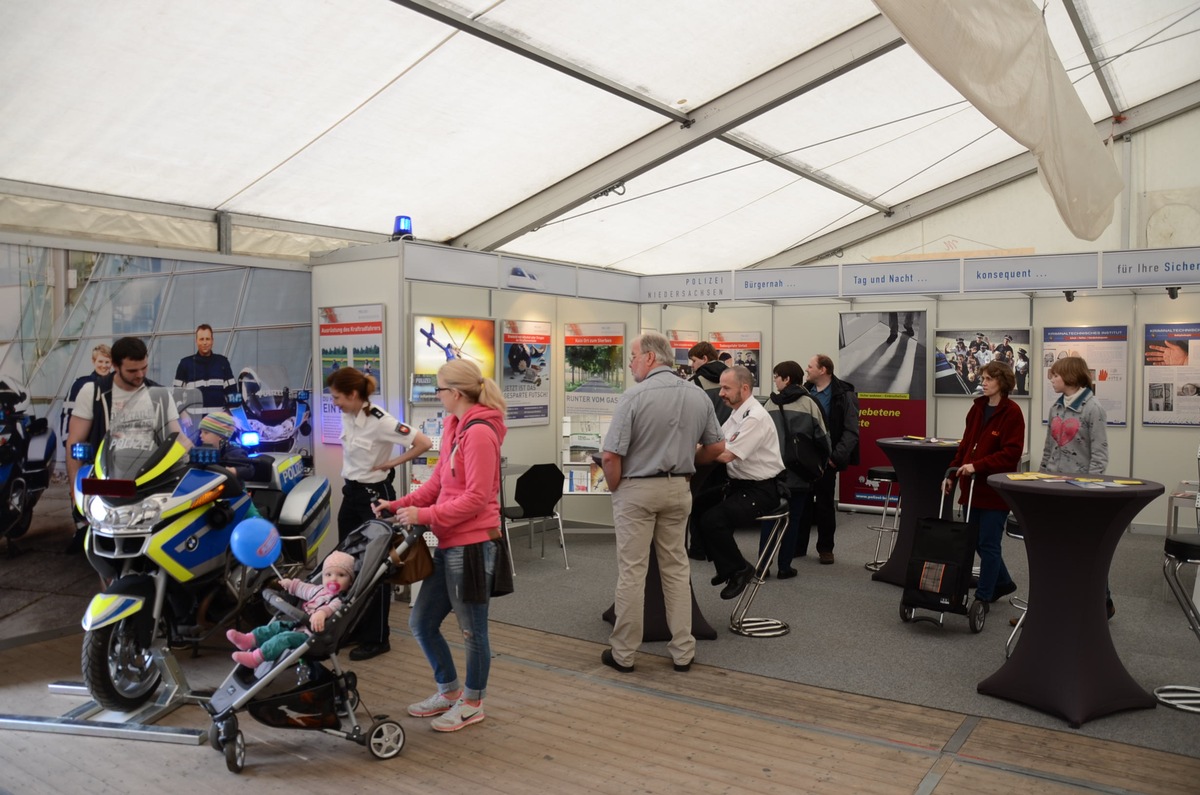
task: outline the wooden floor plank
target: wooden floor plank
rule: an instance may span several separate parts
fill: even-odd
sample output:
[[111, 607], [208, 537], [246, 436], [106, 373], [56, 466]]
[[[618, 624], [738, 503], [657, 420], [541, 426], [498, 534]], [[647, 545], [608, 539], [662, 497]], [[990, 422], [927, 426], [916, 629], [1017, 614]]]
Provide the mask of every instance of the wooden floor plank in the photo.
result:
[[[392, 653], [361, 663], [342, 663], [357, 674], [363, 704], [402, 722], [408, 741], [399, 758], [379, 763], [355, 743], [313, 732], [271, 729], [243, 715], [240, 724], [247, 740], [247, 768], [241, 776], [226, 772], [223, 756], [207, 748], [25, 732], [0, 733], [1, 793], [55, 793], [67, 791], [153, 795], [182, 788], [203, 793], [268, 795], [314, 789], [326, 780], [359, 792], [522, 793], [794, 793], [898, 795], [905, 793], [1060, 793], [1079, 790], [1078, 784], [1151, 793], [1191, 793], [1200, 777], [1200, 760], [995, 720], [970, 721], [960, 714], [832, 691], [697, 664], [687, 675], [674, 672], [666, 659], [639, 654], [635, 674], [621, 674], [599, 664], [601, 645], [512, 626], [493, 624], [494, 656], [484, 722], [448, 736], [430, 730], [429, 721], [409, 717], [404, 707], [434, 692], [432, 674], [414, 642], [401, 631], [394, 634]], [[0, 710], [25, 714], [60, 715], [82, 699], [46, 695], [48, 681], [79, 678], [79, 636], [0, 651]], [[233, 667], [225, 649], [180, 660], [194, 687], [215, 687]], [[164, 719], [163, 725], [207, 729], [207, 716], [196, 707], [184, 707]], [[943, 750], [964, 725], [970, 731], [956, 754]], [[460, 665], [463, 650], [453, 647]]]

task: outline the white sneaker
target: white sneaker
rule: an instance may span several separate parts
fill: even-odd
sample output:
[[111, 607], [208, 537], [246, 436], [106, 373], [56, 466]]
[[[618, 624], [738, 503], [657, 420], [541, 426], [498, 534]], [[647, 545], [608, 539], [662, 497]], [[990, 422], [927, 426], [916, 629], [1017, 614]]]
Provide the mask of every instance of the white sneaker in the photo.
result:
[[452, 732], [481, 721], [486, 717], [481, 703], [478, 707], [466, 704], [465, 700], [459, 699], [449, 711], [433, 720], [430, 725], [434, 730], [444, 732]]
[[430, 717], [443, 714], [450, 710], [455, 706], [456, 702], [446, 698], [443, 694], [439, 692], [418, 703], [412, 704], [408, 706], [408, 713], [414, 717]]

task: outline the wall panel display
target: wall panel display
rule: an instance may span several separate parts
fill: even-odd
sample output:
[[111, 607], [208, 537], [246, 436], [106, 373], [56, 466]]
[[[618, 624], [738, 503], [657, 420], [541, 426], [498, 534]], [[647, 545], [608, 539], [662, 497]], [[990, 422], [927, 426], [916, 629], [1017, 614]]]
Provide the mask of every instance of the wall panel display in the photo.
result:
[[1026, 396], [1030, 394], [1030, 377], [1036, 377], [1037, 369], [1034, 365], [1034, 352], [1031, 344], [1032, 334], [1030, 328], [1005, 328], [1001, 329], [952, 329], [935, 331], [933, 360], [935, 371], [934, 394], [938, 396], [976, 397], [983, 394], [979, 368], [994, 360], [1002, 361], [1012, 366], [1017, 381], [1013, 396]]
[[842, 503], [881, 506], [886, 498], [884, 491], [870, 486], [865, 476], [869, 467], [889, 465], [889, 461], [876, 442], [880, 438], [907, 436], [924, 436], [926, 425], [926, 391], [927, 353], [925, 341], [926, 313], [922, 311], [844, 313], [840, 315], [840, 345], [835, 364], [835, 376], [855, 387], [859, 400], [859, 464], [850, 466], [839, 475], [839, 498]]
[[1178, 324], [1149, 324], [1145, 326], [1142, 356], [1144, 371], [1143, 423], [1147, 425], [1200, 425], [1200, 323], [1182, 323]]
[[691, 348], [700, 342], [700, 335], [699, 331], [683, 330], [667, 330], [666, 335], [670, 343], [674, 356], [675, 371], [683, 377], [689, 377], [693, 374], [688, 354]]
[[709, 340], [719, 353], [719, 358], [728, 366], [743, 365], [747, 367], [753, 376], [755, 389], [760, 385], [761, 341], [761, 332], [742, 331], [740, 332], [710, 332]]
[[511, 426], [549, 425], [551, 367], [548, 362], [551, 352], [551, 323], [542, 321], [504, 320], [502, 324], [503, 370], [502, 389], [507, 405], [507, 424]]
[[[383, 358], [384, 320], [384, 305], [357, 305], [338, 307], [319, 307], [318, 312], [318, 329], [322, 379], [320, 435], [323, 444], [340, 444], [341, 412], [333, 403], [328, 388], [324, 383], [327, 377], [340, 368], [350, 366], [371, 374], [379, 385], [384, 383], [380, 369]], [[383, 392], [380, 385], [377, 401], [384, 401]]]
[[625, 388], [628, 361], [625, 355], [625, 323], [567, 323], [564, 329], [564, 375], [565, 411], [566, 415], [585, 414], [612, 414]]
[[413, 403], [436, 403], [436, 375], [441, 366], [454, 359], [460, 358], [474, 362], [485, 377], [496, 378], [496, 321], [490, 319], [423, 316], [413, 315], [413, 380], [410, 398]]
[[[1048, 379], [1050, 366], [1056, 361], [1067, 356], [1079, 356], [1086, 360], [1095, 386], [1094, 393], [1107, 414], [1107, 425], [1122, 426], [1127, 424], [1128, 363], [1129, 359], [1128, 326], [1104, 326], [1100, 327], [1048, 327], [1043, 330], [1043, 344], [1038, 366], [1031, 369], [1035, 378]], [[1043, 395], [1041, 421], [1046, 424], [1050, 407], [1060, 397], [1046, 381], [1041, 389]]]

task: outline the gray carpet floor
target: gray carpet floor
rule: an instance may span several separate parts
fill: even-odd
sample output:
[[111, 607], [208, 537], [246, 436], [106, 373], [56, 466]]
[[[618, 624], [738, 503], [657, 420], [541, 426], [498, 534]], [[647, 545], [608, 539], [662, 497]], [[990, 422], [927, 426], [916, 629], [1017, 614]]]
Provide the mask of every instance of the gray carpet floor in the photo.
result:
[[[965, 616], [948, 614], [942, 627], [927, 622], [903, 623], [898, 613], [901, 588], [872, 580], [862, 564], [873, 557], [877, 535], [866, 526], [877, 521], [877, 515], [840, 513], [835, 565], [819, 565], [814, 553], [795, 562], [800, 576], [784, 581], [769, 579], [758, 593], [750, 614], [787, 620], [792, 632], [778, 639], [743, 638], [728, 631], [728, 618], [735, 601], [722, 601], [710, 583], [712, 564], [693, 562], [692, 585], [703, 614], [718, 633], [718, 640], [698, 643], [697, 662], [827, 688], [1054, 729], [1200, 757], [1200, 716], [1163, 707], [1113, 714], [1070, 731], [1065, 721], [1013, 703], [978, 694], [975, 686], [1004, 663], [1004, 645], [1010, 631], [1008, 619], [1018, 614], [1005, 600], [994, 605], [982, 633], [971, 634]], [[548, 540], [545, 559], [539, 559], [539, 540], [530, 549], [521, 529], [514, 540], [516, 593], [492, 602], [493, 620], [605, 644], [611, 627], [600, 616], [612, 602], [616, 581], [615, 551], [612, 534], [567, 534], [567, 547], [571, 568], [566, 570], [555, 538]], [[1136, 532], [1123, 535], [1110, 574], [1117, 614], [1110, 624], [1114, 644], [1129, 673], [1148, 691], [1163, 684], [1200, 684], [1200, 646], [1161, 576], [1163, 536]], [[1023, 542], [1005, 538], [1004, 558], [1023, 595], [1028, 579]], [[757, 549], [757, 533], [746, 530], [736, 534], [745, 555], [752, 560]], [[646, 643], [642, 652], [666, 657], [665, 643]], [[1195, 573], [1187, 572], [1185, 581], [1190, 591]]]

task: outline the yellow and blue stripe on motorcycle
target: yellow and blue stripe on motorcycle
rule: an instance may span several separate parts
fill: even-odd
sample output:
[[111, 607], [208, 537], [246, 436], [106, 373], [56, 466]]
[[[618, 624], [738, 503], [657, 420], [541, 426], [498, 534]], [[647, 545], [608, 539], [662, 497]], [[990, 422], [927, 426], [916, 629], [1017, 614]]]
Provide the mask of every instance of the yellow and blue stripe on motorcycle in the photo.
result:
[[302, 457], [298, 455], [293, 455], [276, 462], [275, 468], [282, 493], [286, 496], [294, 486], [304, 478], [304, 467]]
[[243, 494], [229, 501], [234, 513], [234, 519], [220, 529], [208, 525], [207, 517], [210, 507], [207, 503], [177, 516], [154, 533], [145, 554], [177, 581], [186, 582], [224, 566], [233, 528], [248, 515], [251, 500], [249, 494]]
[[93, 597], [86, 610], [81, 623], [84, 630], [89, 631], [114, 623], [138, 612], [146, 601], [143, 597], [126, 594], [98, 594]]

